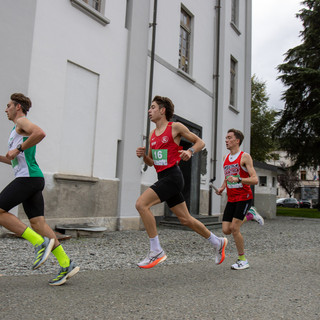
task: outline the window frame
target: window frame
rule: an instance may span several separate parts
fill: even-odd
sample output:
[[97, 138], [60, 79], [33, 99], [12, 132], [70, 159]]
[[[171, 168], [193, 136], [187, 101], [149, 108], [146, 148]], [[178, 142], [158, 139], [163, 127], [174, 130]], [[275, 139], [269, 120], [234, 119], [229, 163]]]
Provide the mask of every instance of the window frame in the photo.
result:
[[236, 26], [238, 26], [239, 20], [239, 1], [237, 0], [232, 0], [231, 3], [231, 23], [232, 23]]
[[239, 21], [240, 17], [239, 12], [239, 7], [240, 3], [239, 0], [232, 0], [231, 3], [231, 9], [230, 24], [231, 26], [238, 35], [242, 34], [241, 33], [239, 29]]
[[[193, 23], [194, 17], [190, 11], [185, 7], [181, 4], [180, 13], [180, 18], [179, 39], [178, 70], [183, 73], [189, 76], [191, 76], [192, 72], [192, 57], [193, 29]], [[187, 43], [186, 51], [186, 55], [184, 56], [182, 55], [183, 43], [185, 41], [182, 41], [183, 37], [183, 31], [188, 36], [186, 41]], [[184, 24], [182, 20], [183, 13], [189, 22], [190, 23]], [[184, 62], [182, 65], [182, 58], [184, 58]]]
[[[267, 183], [268, 181], [267, 176], [259, 176], [259, 186], [262, 187], [267, 187]], [[264, 179], [265, 179], [265, 182], [261, 181]]]
[[[102, 0], [81, 0], [84, 2], [88, 5], [90, 6], [97, 11], [101, 13], [102, 11], [102, 3], [104, 3], [104, 1]], [[95, 8], [94, 4], [98, 5], [98, 8]], [[88, 3], [91, 2], [93, 3]]]
[[[239, 113], [237, 106], [237, 95], [238, 75], [238, 62], [231, 54], [230, 61], [230, 77], [229, 96], [229, 108], [234, 111], [234, 112]], [[234, 63], [234, 68], [233, 66]]]
[[72, 6], [73, 6], [78, 9], [104, 26], [110, 23], [110, 20], [104, 15], [105, 9], [105, 0], [100, 0], [100, 11], [97, 10], [89, 4], [85, 2], [87, 0], [70, 0]]

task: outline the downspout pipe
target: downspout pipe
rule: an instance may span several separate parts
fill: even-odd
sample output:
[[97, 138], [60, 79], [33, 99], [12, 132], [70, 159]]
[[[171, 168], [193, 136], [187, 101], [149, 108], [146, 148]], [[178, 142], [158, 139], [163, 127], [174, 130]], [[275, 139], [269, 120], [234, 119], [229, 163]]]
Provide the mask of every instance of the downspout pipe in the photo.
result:
[[212, 167], [211, 174], [212, 172], [212, 177], [209, 182], [209, 196], [208, 215], [211, 216], [212, 214], [212, 195], [213, 183], [216, 179], [217, 154], [217, 149], [218, 115], [218, 107], [219, 89], [220, 67], [219, 69], [220, 61], [220, 36], [221, 4], [221, 0], [217, 0], [215, 8], [216, 12], [216, 32], [215, 37], [216, 41], [215, 60], [215, 64], [214, 85], [214, 92], [213, 115], [212, 122], [215, 126], [212, 126], [212, 158], [211, 156]]
[[[149, 83], [148, 102], [148, 109], [151, 104], [152, 100], [153, 84], [154, 68], [155, 44], [156, 34], [157, 14], [157, 0], [154, 0], [153, 17], [153, 22], [149, 24], [149, 27], [152, 27], [152, 40], [151, 51], [150, 70]], [[149, 150], [149, 142], [150, 124], [150, 120], [148, 116], [147, 117], [147, 125], [145, 138], [146, 142], [146, 154], [148, 154]], [[143, 168], [144, 173], [148, 168], [148, 165], [145, 164]]]

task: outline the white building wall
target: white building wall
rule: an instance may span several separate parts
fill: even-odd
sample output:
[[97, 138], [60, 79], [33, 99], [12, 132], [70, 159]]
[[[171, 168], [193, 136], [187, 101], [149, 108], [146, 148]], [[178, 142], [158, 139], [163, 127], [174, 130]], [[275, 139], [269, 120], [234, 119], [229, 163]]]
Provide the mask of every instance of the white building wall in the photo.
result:
[[[235, 128], [242, 131], [245, 136], [244, 142], [241, 146], [242, 151], [250, 152], [250, 128], [251, 96], [250, 78], [251, 76], [251, 0], [247, 1], [239, 1], [239, 25], [236, 31], [231, 25], [231, 1], [221, 1], [221, 18], [220, 61], [220, 75], [219, 98], [217, 153], [218, 157], [217, 168], [217, 179], [215, 185], [220, 186], [224, 179], [222, 167], [222, 159], [228, 152], [225, 147], [225, 137], [228, 129]], [[229, 107], [230, 87], [230, 62], [231, 56], [237, 60], [236, 109]]]
[[[30, 62], [34, 25], [36, 0], [31, 0], [27, 2], [23, 0], [18, 0], [14, 1], [8, 0], [1, 1], [0, 18], [1, 23], [0, 34], [1, 47], [0, 54], [1, 85], [0, 88], [0, 98], [2, 109], [0, 115], [0, 154], [4, 156], [7, 152], [9, 134], [13, 126], [12, 122], [9, 122], [5, 113], [5, 107], [10, 98], [10, 95], [14, 92], [24, 92], [28, 91], [29, 79]], [[14, 178], [13, 172], [9, 166], [4, 164], [0, 163], [0, 191]], [[10, 212], [17, 214], [17, 208]]]
[[[150, 168], [145, 172], [141, 173], [142, 163], [135, 155], [135, 148], [142, 144], [146, 129], [150, 57], [152, 29], [148, 25], [153, 15], [153, 0], [133, 0], [128, 2], [132, 6], [129, 11], [132, 15], [132, 29], [125, 29], [126, 7], [127, 1], [111, 0], [106, 1], [104, 14], [111, 22], [104, 26], [73, 6], [70, 1], [17, 1], [3, 0], [0, 5], [0, 34], [7, 46], [1, 53], [0, 62], [8, 83], [0, 90], [1, 102], [6, 103], [11, 92], [22, 91], [32, 98], [33, 105], [29, 118], [44, 129], [47, 135], [43, 143], [38, 146], [38, 161], [46, 176], [49, 201], [49, 211], [53, 217], [58, 219], [59, 214], [54, 211], [55, 202], [60, 200], [51, 194], [57, 186], [54, 174], [82, 175], [116, 183], [109, 201], [114, 201], [111, 214], [107, 205], [98, 203], [91, 214], [100, 217], [106, 209], [108, 215], [117, 216], [117, 220], [139, 218], [133, 204], [140, 191], [140, 184], [150, 185], [156, 178], [154, 169]], [[201, 190], [208, 191], [209, 181], [213, 176], [212, 164], [215, 94], [215, 53], [217, 6], [218, 1], [206, 0], [199, 2], [188, 0], [158, 0], [156, 47], [153, 93], [170, 97], [176, 106], [176, 114], [202, 127], [208, 153], [206, 173], [202, 178]], [[250, 77], [251, 15], [251, 0], [240, 1], [240, 35], [230, 26], [231, 12], [231, 0], [221, 1], [219, 99], [218, 107], [217, 168], [215, 185], [219, 187], [223, 180], [222, 157], [226, 152], [224, 140], [227, 129], [234, 127], [245, 132], [245, 150], [249, 150], [250, 133]], [[181, 4], [193, 15], [192, 58], [190, 80], [177, 73], [178, 63], [180, 16]], [[229, 109], [230, 59], [231, 54], [238, 60], [237, 113]], [[1, 132], [0, 138], [2, 154], [6, 153], [6, 135], [10, 126], [7, 119], [0, 118]], [[25, 51], [23, 55], [14, 51], [14, 44], [10, 39], [21, 35], [21, 41], [25, 41]], [[27, 26], [22, 23], [12, 24], [3, 12], [9, 13], [9, 17], [15, 15], [16, 11], [21, 15], [20, 21], [27, 21]], [[65, 201], [71, 204], [62, 211], [72, 211], [76, 206], [72, 191]], [[213, 212], [220, 212], [220, 197], [213, 196]], [[72, 182], [71, 190], [76, 190], [83, 182]], [[71, 161], [76, 161], [77, 157], [86, 157], [73, 166]], [[140, 32], [140, 39], [133, 35], [133, 29]], [[1, 178], [2, 185], [10, 179], [6, 170], [7, 179]], [[92, 95], [87, 102], [81, 94]], [[91, 204], [101, 201], [90, 197]], [[17, 80], [15, 75], [20, 67], [21, 71]], [[78, 75], [77, 82], [71, 79]], [[92, 190], [87, 184], [85, 190]], [[130, 227], [123, 223], [122, 228]], [[89, 90], [87, 94], [80, 89]], [[97, 183], [93, 178], [90, 183]]]
[[[96, 127], [89, 130], [95, 130], [95, 152], [92, 161], [93, 168], [92, 174], [101, 178], [115, 178], [116, 152], [108, 152], [108, 150], [117, 150], [117, 141], [121, 135], [121, 128], [123, 99], [125, 79], [127, 36], [127, 31], [124, 27], [125, 3], [120, 1], [116, 7], [106, 8], [106, 15], [112, 20], [112, 24], [103, 26], [71, 5], [70, 1], [56, 1], [52, 2], [38, 1], [37, 5], [36, 18], [29, 85], [29, 95], [33, 97], [34, 111], [29, 113], [37, 123], [44, 128], [47, 134], [46, 143], [40, 146], [44, 150], [38, 155], [39, 160], [48, 172], [74, 173], [58, 165], [64, 156], [62, 152], [64, 146], [63, 141], [67, 138], [62, 136], [62, 124], [67, 120], [70, 124], [70, 131], [74, 128], [72, 124], [77, 115], [69, 115], [66, 120], [68, 106], [66, 88], [68, 61], [99, 75], [99, 85], [97, 93], [97, 104], [96, 111], [88, 108], [87, 113], [97, 113]], [[70, 149], [77, 155], [77, 149], [81, 147], [81, 141], [66, 141]], [[81, 123], [83, 130], [87, 130], [85, 113]], [[81, 171], [85, 172], [85, 167]]]

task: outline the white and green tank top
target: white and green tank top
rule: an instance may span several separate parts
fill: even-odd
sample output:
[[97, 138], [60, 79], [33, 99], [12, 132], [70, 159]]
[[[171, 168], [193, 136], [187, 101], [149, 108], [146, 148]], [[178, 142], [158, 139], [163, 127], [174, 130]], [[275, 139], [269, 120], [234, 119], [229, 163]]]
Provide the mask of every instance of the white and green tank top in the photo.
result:
[[[14, 171], [15, 177], [43, 177], [43, 174], [36, 161], [35, 156], [36, 150], [36, 146], [32, 146], [34, 147], [29, 148], [18, 154], [16, 158], [11, 161]], [[16, 149], [18, 145], [23, 143], [29, 137], [20, 135], [15, 131], [16, 127], [14, 127], [11, 132], [8, 143], [9, 150]]]

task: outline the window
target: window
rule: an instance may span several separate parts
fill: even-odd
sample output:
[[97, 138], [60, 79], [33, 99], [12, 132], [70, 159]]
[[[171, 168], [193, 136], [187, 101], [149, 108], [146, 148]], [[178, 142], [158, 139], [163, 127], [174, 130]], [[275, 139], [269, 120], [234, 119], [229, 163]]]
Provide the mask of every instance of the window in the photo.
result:
[[276, 178], [274, 177], [272, 177], [272, 186], [273, 188], [276, 187]]
[[187, 73], [190, 73], [190, 52], [191, 32], [191, 23], [192, 19], [191, 15], [187, 13], [185, 9], [181, 8], [180, 23], [180, 29], [179, 50], [179, 69]]
[[101, 12], [101, 0], [81, 0], [86, 3], [90, 6], [92, 7], [99, 12]]
[[103, 25], [109, 24], [110, 20], [104, 16], [105, 6], [105, 0], [70, 0], [71, 4], [75, 7], [82, 11], [84, 13], [97, 21]]
[[236, 93], [237, 67], [237, 61], [232, 57], [231, 56], [230, 67], [230, 97], [229, 104], [234, 107], [236, 107]]
[[238, 26], [239, 8], [239, 0], [232, 0], [231, 15], [231, 23], [232, 23], [236, 26]]
[[259, 176], [259, 186], [267, 186], [267, 176]]
[[300, 179], [302, 180], [306, 180], [306, 171], [305, 170], [301, 170], [300, 173]]

